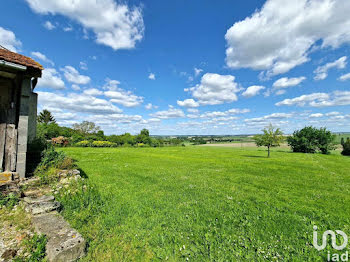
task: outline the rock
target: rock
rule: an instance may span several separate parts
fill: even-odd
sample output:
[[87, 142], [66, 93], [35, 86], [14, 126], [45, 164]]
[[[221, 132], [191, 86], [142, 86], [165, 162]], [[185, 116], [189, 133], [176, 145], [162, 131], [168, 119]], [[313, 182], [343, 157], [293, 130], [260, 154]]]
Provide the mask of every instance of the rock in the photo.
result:
[[4, 173], [0, 173], [0, 183], [6, 183], [12, 181], [13, 181], [13, 176], [12, 172], [2, 172]]
[[36, 215], [50, 212], [58, 210], [60, 207], [61, 206], [59, 202], [55, 201], [44, 201], [35, 203], [29, 204], [27, 204], [27, 206], [25, 210], [28, 212], [30, 212], [34, 215]]
[[80, 171], [76, 169], [72, 170], [62, 170], [58, 172], [59, 177], [64, 178], [71, 176], [73, 176], [80, 175]]
[[37, 198], [29, 197], [25, 197], [24, 196], [23, 201], [28, 204], [32, 204], [46, 202], [53, 202], [54, 200], [54, 196], [49, 196], [45, 195]]
[[52, 213], [50, 214], [41, 215], [33, 217], [33, 223], [37, 233], [46, 235], [48, 239], [48, 242], [46, 246], [47, 257], [50, 262], [66, 261], [68, 262], [77, 260], [85, 255], [85, 251], [86, 243], [84, 239], [76, 230], [72, 229], [68, 223], [60, 216], [57, 214]]

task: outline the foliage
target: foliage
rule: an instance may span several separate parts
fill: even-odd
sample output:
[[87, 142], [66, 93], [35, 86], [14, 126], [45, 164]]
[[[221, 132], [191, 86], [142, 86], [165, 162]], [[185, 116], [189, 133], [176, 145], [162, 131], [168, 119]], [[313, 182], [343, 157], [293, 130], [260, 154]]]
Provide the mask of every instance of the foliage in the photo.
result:
[[10, 209], [11, 209], [18, 204], [19, 200], [18, 196], [17, 195], [12, 193], [8, 194], [4, 194], [0, 192], [0, 208], [1, 206], [5, 206]]
[[38, 115], [37, 120], [40, 123], [48, 124], [51, 123], [56, 123], [56, 121], [52, 114], [51, 113], [51, 112], [45, 109]]
[[259, 147], [263, 146], [268, 148], [268, 157], [270, 157], [270, 148], [273, 147], [277, 147], [284, 141], [283, 132], [278, 128], [273, 127], [271, 124], [268, 127], [262, 130], [264, 134], [262, 135], [258, 135], [254, 137], [255, 142], [258, 147]]
[[73, 124], [73, 129], [78, 131], [82, 133], [83, 134], [92, 134], [98, 132], [100, 129], [100, 127], [95, 125], [95, 123], [87, 121], [83, 121], [82, 123], [78, 124]]
[[307, 126], [300, 130], [295, 131], [292, 136], [288, 137], [287, 140], [289, 145], [292, 149], [293, 152], [312, 153], [319, 151], [324, 154], [329, 154], [331, 150], [335, 149], [334, 141], [335, 137], [332, 133], [325, 128], [318, 129], [311, 126]]
[[74, 161], [70, 158], [65, 155], [63, 151], [56, 151], [53, 146], [49, 146], [46, 150], [43, 151], [41, 161], [37, 167], [34, 173], [37, 176], [41, 178], [41, 183], [45, 184], [49, 184], [53, 183], [57, 181], [58, 177], [57, 178], [58, 169], [72, 169], [76, 167]]
[[58, 149], [77, 160], [80, 168], [86, 172], [91, 187], [85, 189], [83, 184], [76, 184], [77, 193], [73, 193], [72, 188], [64, 189], [57, 199], [64, 205], [63, 214], [73, 227], [83, 234], [88, 241], [89, 247], [87, 257], [82, 261], [187, 261], [228, 261], [327, 261], [327, 250], [318, 251], [312, 246], [313, 226], [317, 225], [320, 233], [330, 229], [339, 229], [349, 233], [350, 194], [344, 193], [344, 189], [349, 188], [350, 158], [343, 157], [338, 154], [328, 155], [316, 154], [307, 157], [303, 154], [284, 152], [272, 147], [273, 158], [266, 159], [264, 150], [254, 148], [240, 149], [219, 147], [169, 147], [136, 149], [138, 148], [62, 148]]
[[27, 164], [27, 171], [30, 173], [34, 172], [34, 171], [38, 165], [41, 161], [43, 151], [47, 149], [49, 145], [45, 139], [43, 138], [36, 138], [35, 140], [31, 141], [28, 145]]
[[350, 138], [347, 138], [346, 142], [344, 139], [342, 142], [343, 152], [342, 150], [342, 155], [350, 156]]
[[80, 147], [87, 147], [91, 145], [92, 144], [88, 141], [84, 140], [82, 141], [81, 141], [75, 144], [75, 146]]
[[45, 235], [42, 235], [34, 234], [34, 236], [29, 239], [24, 239], [23, 243], [26, 247], [26, 252], [30, 254], [30, 257], [26, 258], [19, 259], [16, 261], [28, 262], [32, 262], [43, 261], [46, 256], [46, 249], [47, 239]]
[[91, 146], [94, 147], [115, 147], [116, 145], [117, 144], [107, 141], [96, 141], [92, 142]]

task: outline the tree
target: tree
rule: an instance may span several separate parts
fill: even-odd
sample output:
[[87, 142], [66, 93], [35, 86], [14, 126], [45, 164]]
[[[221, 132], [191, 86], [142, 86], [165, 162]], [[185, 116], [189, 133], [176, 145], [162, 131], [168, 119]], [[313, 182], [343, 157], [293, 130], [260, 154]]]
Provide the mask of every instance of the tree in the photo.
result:
[[350, 156], [350, 138], [347, 138], [346, 142], [344, 141], [342, 145], [343, 146], [343, 150], [341, 154], [346, 156]]
[[92, 134], [98, 132], [100, 129], [101, 128], [94, 123], [95, 122], [83, 121], [82, 123], [78, 124], [79, 123], [73, 124], [73, 129], [74, 129], [80, 132], [85, 135], [90, 134]]
[[335, 137], [332, 133], [325, 128], [318, 129], [311, 126], [307, 126], [300, 130], [295, 131], [292, 136], [288, 137], [287, 140], [290, 147], [291, 147], [293, 152], [312, 153], [316, 153], [314, 152], [320, 151], [324, 154], [328, 154], [331, 150], [335, 149], [334, 141]]
[[52, 114], [51, 113], [51, 112], [45, 109], [39, 114], [39, 116], [37, 118], [38, 122], [41, 123], [47, 124], [52, 123], [56, 123], [56, 121]]
[[273, 127], [271, 123], [269, 126], [262, 130], [264, 134], [262, 135], [257, 135], [252, 138], [256, 141], [255, 142], [258, 147], [263, 146], [267, 147], [268, 151], [268, 157], [270, 157], [270, 148], [280, 146], [280, 143], [283, 142], [284, 138], [283, 136], [283, 132], [278, 128]]

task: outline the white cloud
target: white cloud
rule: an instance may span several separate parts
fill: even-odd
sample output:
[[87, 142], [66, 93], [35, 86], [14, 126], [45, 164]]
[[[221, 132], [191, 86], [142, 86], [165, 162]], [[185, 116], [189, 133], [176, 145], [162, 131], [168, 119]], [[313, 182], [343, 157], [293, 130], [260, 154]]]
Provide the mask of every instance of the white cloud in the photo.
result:
[[318, 107], [341, 106], [350, 105], [350, 91], [335, 91], [329, 94], [327, 93], [314, 93], [307, 95], [302, 95], [302, 96], [291, 99], [286, 99], [277, 103], [276, 102], [276, 106], [280, 106], [284, 105], [289, 106], [303, 106]]
[[51, 21], [47, 21], [44, 23], [44, 27], [48, 30], [52, 30], [56, 28], [57, 27], [50, 22]]
[[263, 90], [266, 88], [263, 86], [251, 86], [247, 88], [242, 94], [242, 96], [243, 96], [247, 98], [255, 96], [259, 94], [261, 90]]
[[290, 113], [274, 113], [272, 114], [271, 114], [261, 117], [246, 119], [244, 121], [245, 123], [250, 124], [257, 124], [266, 125], [271, 122], [281, 121], [281, 120], [290, 118], [294, 115]]
[[38, 92], [39, 103], [41, 107], [46, 108], [56, 108], [68, 110], [78, 113], [105, 114], [111, 114], [120, 113], [123, 111], [117, 107], [110, 102], [104, 99], [100, 99], [87, 94], [83, 94], [71, 93], [66, 95], [62, 95], [54, 93], [48, 92]]
[[145, 104], [145, 109], [149, 110], [153, 109], [157, 109], [159, 107], [157, 106], [156, 106], [150, 103], [149, 102], [146, 106]]
[[184, 90], [191, 93], [193, 97], [197, 100], [200, 105], [214, 105], [233, 102], [237, 101], [237, 97], [236, 93], [241, 90], [238, 85], [235, 81], [235, 77], [231, 75], [222, 75], [210, 73], [207, 73], [202, 76], [201, 83], [196, 85], [197, 86]]
[[278, 89], [290, 87], [298, 85], [303, 81], [306, 80], [306, 77], [297, 77], [293, 78], [283, 77], [274, 82], [273, 87], [276, 89]]
[[127, 49], [134, 48], [136, 43], [143, 38], [144, 28], [142, 13], [140, 8], [129, 8], [126, 4], [118, 3], [112, 0], [105, 0], [101, 1], [91, 0], [78, 1], [64, 0], [26, 0], [33, 11], [42, 14], [62, 15], [80, 23], [85, 29], [91, 29], [95, 34], [97, 43], [111, 47], [115, 50], [122, 49]]
[[160, 111], [159, 111], [155, 113], [150, 115], [151, 116], [160, 119], [166, 119], [177, 118], [181, 118], [185, 116], [184, 112], [180, 109], [173, 108], [171, 105], [168, 110]]
[[64, 27], [63, 30], [65, 32], [69, 32], [73, 31], [73, 27], [71, 26], [66, 26], [68, 27]]
[[293, 68], [310, 60], [309, 55], [310, 51], [316, 44], [320, 43], [320, 48], [326, 48], [328, 47], [337, 48], [343, 44], [350, 42], [350, 33], [348, 29], [350, 25], [350, 1], [346, 0], [300, 0], [296, 1], [276, 0], [268, 0], [264, 5], [261, 10], [256, 11], [251, 17], [247, 17], [242, 21], [236, 22], [227, 32], [225, 36], [228, 47], [226, 51], [226, 59], [227, 65], [231, 68], [251, 68], [257, 70], [267, 70], [267, 76], [275, 75], [285, 73]]
[[62, 90], [65, 89], [65, 84], [60, 75], [54, 68], [46, 68], [42, 73], [42, 77], [38, 79], [38, 87], [43, 87], [50, 88], [58, 90]]
[[79, 65], [80, 69], [84, 70], [88, 70], [88, 68], [87, 63], [83, 62], [80, 62]]
[[18, 40], [13, 32], [5, 29], [0, 26], [0, 45], [10, 50], [10, 51], [17, 52], [18, 50], [18, 48], [20, 48], [22, 44], [21, 41]]
[[79, 86], [75, 84], [74, 85], [73, 83], [72, 88], [74, 91], [78, 91], [81, 90], [80, 86]]
[[348, 74], [345, 74], [339, 77], [338, 80], [343, 81], [345, 81], [350, 80], [350, 73], [346, 73]]
[[339, 112], [335, 111], [331, 112], [326, 113], [326, 116], [336, 116], [340, 114]]
[[154, 73], [150, 73], [148, 77], [150, 80], [155, 80], [156, 78]]
[[190, 113], [199, 113], [199, 110], [196, 108], [189, 108], [186, 110]]
[[47, 63], [52, 65], [53, 66], [54, 66], [54, 62], [46, 57], [45, 55], [39, 52], [31, 52], [31, 55]]
[[346, 67], [347, 61], [346, 63], [347, 58], [348, 57], [344, 56], [333, 62], [328, 63], [322, 66], [320, 66], [313, 72], [316, 74], [314, 78], [316, 80], [324, 80], [328, 75], [328, 70], [330, 70], [332, 68], [344, 69]]
[[91, 79], [90, 78], [89, 76], [81, 75], [80, 74], [74, 67], [70, 66], [65, 66], [65, 67], [61, 69], [64, 73], [66, 80], [72, 83], [84, 85], [89, 83]]
[[110, 91], [106, 91], [105, 90], [104, 95], [112, 100], [109, 100], [114, 103], [120, 104], [127, 107], [134, 107], [139, 105], [143, 103], [143, 97], [139, 96], [137, 96], [130, 91], [123, 90], [123, 89], [118, 87], [118, 84], [120, 84], [120, 82], [116, 80], [107, 80], [107, 84], [103, 88]]
[[309, 117], [312, 118], [318, 118], [323, 117], [323, 114], [321, 113], [313, 113], [315, 114], [310, 114]]
[[186, 99], [183, 101], [179, 101], [178, 99], [177, 104], [180, 106], [184, 107], [188, 107], [192, 108], [200, 106], [198, 105], [200, 104], [193, 99]]
[[250, 112], [250, 110], [248, 109], [238, 109], [234, 108], [224, 111], [209, 111], [204, 113], [200, 115], [200, 118], [211, 118], [224, 117], [232, 115], [242, 114]]
[[91, 89], [87, 89], [83, 91], [84, 94], [94, 96], [99, 96], [103, 94], [103, 92], [102, 91], [95, 88], [89, 88]]
[[196, 77], [202, 73], [203, 71], [203, 69], [197, 68], [195, 66], [194, 70], [195, 74]]

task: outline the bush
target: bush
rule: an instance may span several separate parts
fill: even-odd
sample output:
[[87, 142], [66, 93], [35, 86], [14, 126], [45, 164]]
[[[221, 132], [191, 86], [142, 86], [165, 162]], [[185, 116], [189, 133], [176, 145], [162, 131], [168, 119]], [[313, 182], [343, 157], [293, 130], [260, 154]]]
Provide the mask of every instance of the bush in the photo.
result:
[[113, 147], [117, 146], [116, 144], [108, 141], [96, 141], [92, 142], [91, 146], [94, 147]]
[[304, 127], [303, 129], [295, 131], [292, 136], [287, 138], [288, 144], [291, 148], [293, 152], [312, 153], [319, 151], [323, 154], [329, 154], [331, 150], [335, 149], [334, 141], [335, 137], [332, 133], [325, 128], [318, 129], [314, 127], [310, 126], [308, 127]]
[[75, 144], [75, 146], [80, 147], [89, 147], [91, 143], [88, 141], [85, 140], [81, 141]]
[[350, 156], [350, 138], [347, 138], [346, 142], [344, 141], [342, 141], [343, 151], [342, 150], [341, 154], [346, 156]]
[[45, 139], [43, 138], [37, 138], [28, 144], [27, 164], [27, 171], [30, 173], [34, 172], [34, 171], [38, 165], [41, 161], [42, 155], [43, 155], [43, 151], [47, 149], [49, 145]]

